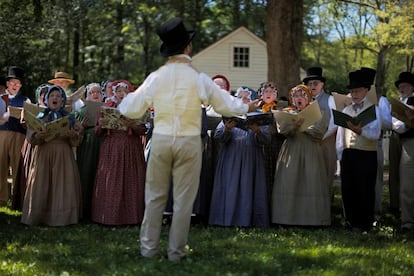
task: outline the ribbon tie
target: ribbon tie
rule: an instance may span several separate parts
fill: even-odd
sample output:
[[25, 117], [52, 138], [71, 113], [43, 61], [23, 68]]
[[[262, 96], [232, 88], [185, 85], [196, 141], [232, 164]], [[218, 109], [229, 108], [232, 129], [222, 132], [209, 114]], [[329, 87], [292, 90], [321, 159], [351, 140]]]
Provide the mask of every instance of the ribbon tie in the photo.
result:
[[354, 103], [353, 106], [354, 111], [357, 112], [363, 108], [364, 102], [360, 102], [362, 103]]

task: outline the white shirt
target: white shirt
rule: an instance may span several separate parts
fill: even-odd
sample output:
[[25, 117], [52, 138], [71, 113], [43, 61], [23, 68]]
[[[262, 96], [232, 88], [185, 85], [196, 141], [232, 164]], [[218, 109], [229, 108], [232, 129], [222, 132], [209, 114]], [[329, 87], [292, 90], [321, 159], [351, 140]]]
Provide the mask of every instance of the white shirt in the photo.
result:
[[[381, 122], [380, 117], [379, 110], [376, 106], [376, 117], [377, 119], [369, 123], [363, 127], [362, 126], [361, 135], [354, 134], [350, 129], [339, 127], [338, 128], [336, 139], [336, 145], [338, 160], [341, 160], [343, 151], [345, 148], [354, 147], [347, 144], [350, 142], [345, 139], [350, 136], [354, 137], [352, 143], [357, 146], [355, 148], [359, 149], [358, 144], [370, 143], [370, 140], [372, 145], [375, 145], [374, 149], [376, 150], [377, 141], [381, 133]], [[348, 105], [350, 106], [345, 107], [342, 112], [353, 116], [357, 115], [353, 109], [352, 105]], [[367, 98], [362, 101], [366, 102]], [[359, 142], [354, 140], [359, 139]]]
[[[323, 137], [322, 140], [327, 139], [325, 138], [329, 137], [334, 134], [338, 127], [338, 126], [334, 124], [333, 112], [331, 111], [334, 109], [336, 109], [336, 106], [334, 98], [332, 95], [329, 95], [328, 102], [329, 109], [330, 115], [329, 123], [328, 128]], [[317, 99], [321, 94], [321, 93], [325, 93], [323, 89], [322, 88], [321, 92], [315, 97], [317, 101]]]
[[177, 58], [181, 60], [180, 62], [168, 62], [156, 71], [150, 74], [138, 89], [124, 98], [118, 107], [121, 113], [128, 117], [136, 119], [142, 117], [148, 108], [154, 106], [154, 128], [153, 133], [172, 136], [198, 136], [201, 132], [201, 119], [202, 113], [200, 105], [212, 105], [216, 111], [225, 116], [239, 115], [247, 113], [248, 109], [248, 105], [244, 104], [241, 100], [223, 92], [206, 74], [197, 72], [190, 64], [191, 58], [186, 55], [178, 55], [170, 58]]
[[379, 99], [378, 103], [378, 107], [377, 105], [379, 111], [381, 123], [381, 128], [384, 130], [388, 130], [392, 129], [392, 121], [391, 110], [391, 106], [387, 98], [383, 96], [382, 95]]

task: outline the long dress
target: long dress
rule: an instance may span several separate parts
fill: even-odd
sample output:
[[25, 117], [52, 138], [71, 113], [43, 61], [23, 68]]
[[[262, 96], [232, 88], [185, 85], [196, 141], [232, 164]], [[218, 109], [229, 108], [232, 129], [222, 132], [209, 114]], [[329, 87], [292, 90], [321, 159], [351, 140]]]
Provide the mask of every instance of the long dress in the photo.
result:
[[[36, 225], [43, 224], [51, 226], [63, 226], [77, 223], [81, 217], [81, 195], [80, 178], [78, 169], [72, 149], [73, 146], [77, 146], [79, 141], [72, 141], [63, 137], [59, 137], [48, 142], [35, 145], [32, 152], [32, 158], [28, 175], [26, 192], [25, 194], [22, 212], [22, 223], [30, 225]], [[28, 138], [29, 142], [33, 143], [32, 136], [32, 131], [28, 130]]]
[[285, 128], [281, 128], [280, 132], [288, 136], [281, 148], [277, 162], [272, 197], [272, 222], [278, 224], [308, 226], [317, 226], [330, 225], [330, 198], [328, 185], [326, 185], [327, 177], [322, 149], [320, 143], [327, 128], [329, 120], [326, 113], [320, 120], [303, 132], [298, 132], [289, 126]]
[[145, 127], [141, 127], [141, 132], [136, 133], [130, 129], [128, 130], [118, 130], [97, 128], [96, 135], [103, 135], [100, 147], [99, 159], [92, 199], [92, 214], [91, 219], [95, 222], [108, 225], [120, 225], [139, 224], [142, 222], [145, 205], [144, 197], [146, 166], [142, 141], [140, 136], [145, 134]]
[[251, 130], [245, 130], [238, 128], [234, 128], [229, 132], [224, 131], [225, 126], [222, 121], [216, 129], [215, 136], [222, 144], [216, 170], [210, 208], [209, 224], [223, 226], [269, 226], [269, 211], [267, 199], [266, 181], [263, 152], [263, 145], [270, 142], [270, 135], [268, 132], [268, 126], [260, 126], [261, 132], [257, 135]]
[[[83, 218], [89, 219], [91, 214], [92, 196], [92, 192], [95, 181], [95, 177], [98, 164], [100, 144], [102, 138], [95, 135], [94, 126], [85, 127], [83, 139], [81, 143], [77, 148], [76, 152], [77, 162], [80, 174], [81, 180], [82, 194]], [[84, 106], [75, 114], [76, 118], [80, 121], [85, 117], [86, 110], [86, 106]]]
[[31, 162], [33, 145], [29, 143], [27, 139], [25, 139], [22, 148], [21, 153], [21, 157], [19, 161], [19, 165], [16, 177], [16, 182], [13, 186], [12, 197], [12, 209], [21, 211], [23, 205], [26, 188], [26, 184]]

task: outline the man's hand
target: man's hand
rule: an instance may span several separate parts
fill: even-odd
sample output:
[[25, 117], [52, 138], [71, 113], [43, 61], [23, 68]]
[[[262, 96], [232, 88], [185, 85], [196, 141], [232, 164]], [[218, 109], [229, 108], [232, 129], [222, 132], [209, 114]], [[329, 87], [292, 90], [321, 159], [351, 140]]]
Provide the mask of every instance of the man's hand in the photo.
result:
[[301, 127], [305, 120], [304, 118], [300, 118], [296, 120], [295, 119], [293, 126], [294, 124], [294, 128], [299, 129]]
[[260, 100], [257, 99], [253, 101], [248, 104], [249, 106], [248, 112], [252, 112], [257, 110], [260, 106]]
[[354, 132], [359, 135], [361, 135], [362, 131], [362, 128], [361, 123], [357, 125], [352, 124], [350, 121], [345, 122], [347, 123], [348, 128]]

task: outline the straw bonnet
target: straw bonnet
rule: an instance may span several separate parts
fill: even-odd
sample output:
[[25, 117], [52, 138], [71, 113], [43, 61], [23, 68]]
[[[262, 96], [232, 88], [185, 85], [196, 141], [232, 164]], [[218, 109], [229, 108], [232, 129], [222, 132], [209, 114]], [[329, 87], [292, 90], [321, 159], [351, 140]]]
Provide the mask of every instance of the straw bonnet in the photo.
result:
[[54, 75], [54, 79], [49, 80], [48, 82], [53, 84], [57, 81], [66, 81], [71, 84], [75, 83], [76, 82], [72, 79], [71, 78], [69, 74], [65, 72], [56, 72]]

